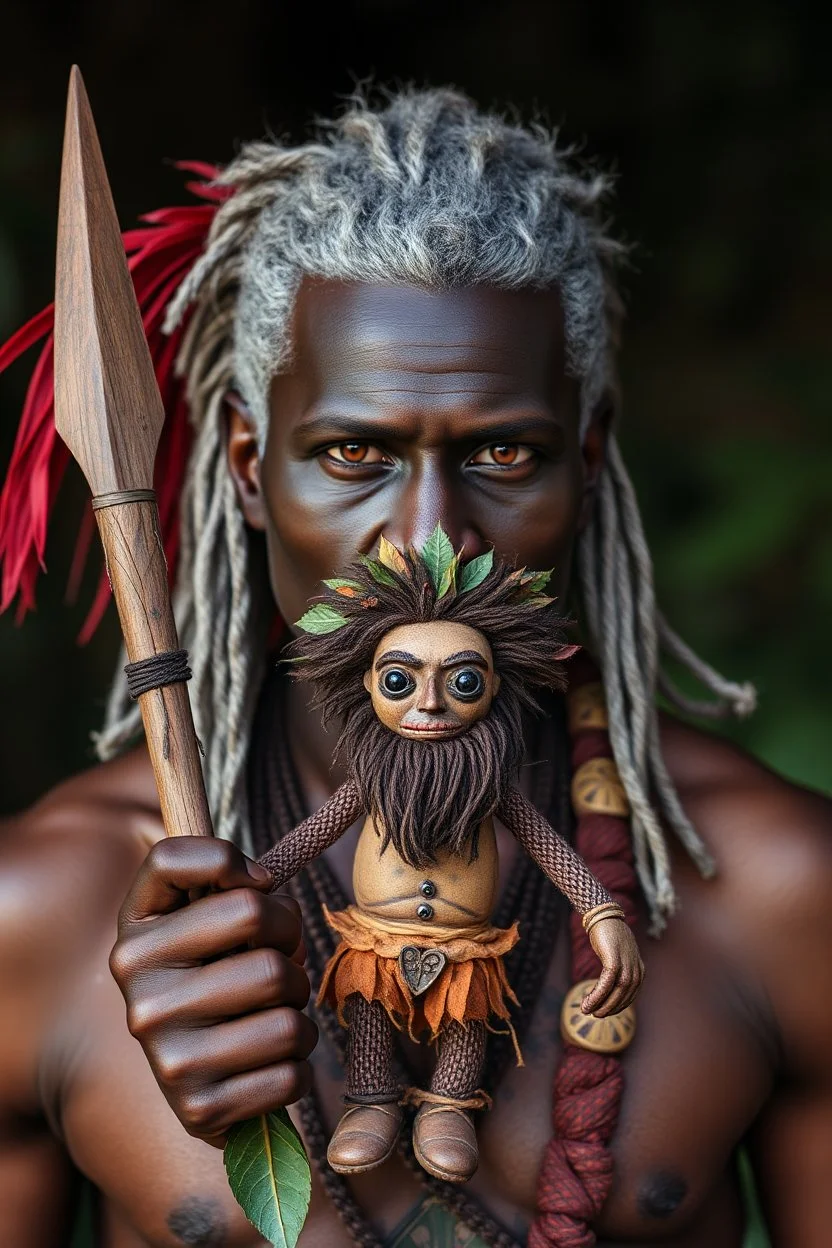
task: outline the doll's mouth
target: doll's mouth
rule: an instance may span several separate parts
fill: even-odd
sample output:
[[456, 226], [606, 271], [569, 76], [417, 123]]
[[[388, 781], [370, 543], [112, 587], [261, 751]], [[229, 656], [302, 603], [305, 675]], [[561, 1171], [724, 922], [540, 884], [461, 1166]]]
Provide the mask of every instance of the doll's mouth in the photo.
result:
[[404, 733], [411, 733], [421, 736], [451, 736], [461, 731], [461, 727], [458, 723], [450, 722], [438, 722], [434, 723], [421, 723], [415, 724], [403, 723], [399, 725], [399, 730]]

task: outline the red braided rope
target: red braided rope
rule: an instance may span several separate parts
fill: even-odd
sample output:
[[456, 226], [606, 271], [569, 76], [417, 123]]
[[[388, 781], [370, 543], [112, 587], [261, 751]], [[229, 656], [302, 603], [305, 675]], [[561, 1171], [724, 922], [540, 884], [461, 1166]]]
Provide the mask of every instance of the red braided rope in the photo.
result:
[[[528, 1248], [592, 1248], [597, 1239], [591, 1227], [606, 1200], [612, 1180], [613, 1164], [608, 1145], [617, 1123], [623, 1086], [623, 1071], [618, 1057], [593, 1053], [566, 1043], [555, 1077], [553, 1095], [553, 1138], [547, 1147], [538, 1181], [536, 1218], [528, 1235]], [[629, 925], [635, 925], [637, 888], [628, 819], [604, 815], [584, 814], [578, 820], [575, 845], [589, 868], [623, 908]], [[577, 914], [571, 915], [572, 982], [596, 977], [601, 969]], [[572, 772], [589, 759], [613, 756], [607, 731], [594, 729], [574, 734], [571, 754]], [[597, 671], [583, 653], [569, 663], [570, 691], [600, 678]]]

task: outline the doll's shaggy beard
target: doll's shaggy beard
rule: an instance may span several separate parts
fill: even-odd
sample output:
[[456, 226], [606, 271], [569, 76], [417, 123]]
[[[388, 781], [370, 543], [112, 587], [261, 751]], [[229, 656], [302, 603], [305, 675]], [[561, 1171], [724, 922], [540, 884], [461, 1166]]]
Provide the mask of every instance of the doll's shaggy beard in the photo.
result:
[[427, 867], [441, 850], [472, 859], [477, 855], [479, 825], [495, 811], [524, 754], [519, 708], [498, 697], [486, 716], [459, 736], [439, 741], [420, 741], [399, 736], [381, 724], [368, 700], [350, 713], [336, 749], [358, 787], [366, 809], [384, 831], [382, 850], [391, 842], [400, 857], [412, 867]]

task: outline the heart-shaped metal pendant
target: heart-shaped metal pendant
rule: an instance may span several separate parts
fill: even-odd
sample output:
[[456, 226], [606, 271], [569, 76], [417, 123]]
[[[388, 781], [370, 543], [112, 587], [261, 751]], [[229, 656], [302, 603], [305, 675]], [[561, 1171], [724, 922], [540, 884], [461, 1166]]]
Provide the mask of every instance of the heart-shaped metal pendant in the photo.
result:
[[399, 962], [403, 977], [414, 996], [421, 995], [434, 983], [446, 965], [447, 959], [445, 953], [435, 949], [423, 949], [413, 946], [406, 946], [400, 951]]

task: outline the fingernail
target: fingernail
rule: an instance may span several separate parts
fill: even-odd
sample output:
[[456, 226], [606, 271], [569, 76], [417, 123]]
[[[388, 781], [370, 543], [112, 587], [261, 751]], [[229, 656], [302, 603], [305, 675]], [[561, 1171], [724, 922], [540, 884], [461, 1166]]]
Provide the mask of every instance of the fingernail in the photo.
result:
[[264, 882], [272, 878], [272, 873], [266, 867], [255, 861], [249, 861], [247, 864], [247, 869], [250, 876], [254, 879], [260, 882]]

